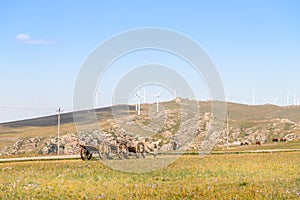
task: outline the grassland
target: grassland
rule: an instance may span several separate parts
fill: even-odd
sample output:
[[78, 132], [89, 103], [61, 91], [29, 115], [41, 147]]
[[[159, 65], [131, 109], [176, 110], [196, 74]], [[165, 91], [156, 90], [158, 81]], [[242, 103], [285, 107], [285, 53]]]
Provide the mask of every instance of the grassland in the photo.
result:
[[[296, 123], [300, 123], [300, 107], [282, 107], [271, 105], [260, 105], [254, 106], [232, 103], [226, 103], [230, 116], [229, 125], [231, 129], [241, 129], [241, 137], [245, 134], [250, 134], [243, 129], [259, 130], [260, 129], [269, 131], [267, 140], [271, 141], [272, 137], [281, 137], [289, 133], [300, 134], [300, 130], [299, 126], [294, 126], [297, 128], [291, 129], [292, 124], [286, 123], [284, 127], [271, 127], [267, 128], [268, 124], [273, 123], [269, 121], [276, 118], [291, 120]], [[32, 137], [42, 137], [46, 139], [50, 136], [57, 136], [57, 118], [56, 114], [51, 116], [6, 123], [0, 124], [0, 150], [6, 146], [9, 146], [20, 140]], [[90, 114], [94, 112], [84, 111], [80, 111], [78, 116], [82, 116], [84, 125], [87, 129], [100, 126], [105, 128], [111, 124], [106, 121], [113, 119], [111, 107], [108, 107], [95, 110], [99, 124], [90, 124], [90, 118], [94, 117]], [[77, 132], [73, 117], [73, 113], [65, 113], [61, 115], [61, 134], [73, 133]], [[114, 111], [118, 113], [118, 117], [129, 117], [126, 115], [121, 115], [128, 112], [134, 113], [135, 107], [128, 107], [123, 105], [114, 106]], [[207, 101], [199, 101], [198, 104], [202, 114], [206, 112], [211, 112], [211, 102]], [[178, 104], [173, 101], [168, 102], [162, 102], [161, 105], [166, 108], [171, 109], [178, 109]], [[150, 108], [149, 104], [142, 104], [142, 113], [147, 113]], [[282, 129], [279, 136], [278, 133], [273, 133], [275, 128]], [[137, 132], [138, 131], [129, 127], [124, 127], [133, 132]], [[147, 117], [143, 123], [146, 124], [149, 122]]]
[[235, 152], [239, 152], [257, 150], [300, 150], [300, 141], [290, 141], [288, 142], [281, 142], [273, 143], [275, 142], [259, 145], [254, 145], [256, 144], [251, 145], [239, 146], [231, 146], [231, 147], [227, 149], [226, 147], [216, 147], [212, 150], [215, 152], [222, 151], [227, 152], [231, 152], [231, 151]]
[[[134, 174], [121, 172], [110, 169], [97, 160], [87, 161], [74, 160], [58, 161], [21, 162], [11, 163], [0, 163], [0, 199], [113, 199], [300, 199], [300, 176], [299, 172], [300, 160], [300, 152], [288, 153], [248, 154], [216, 155], [209, 155], [203, 158], [197, 156], [187, 155], [183, 156], [169, 166], [161, 170], [142, 174]], [[149, 157], [145, 159], [154, 159]]]

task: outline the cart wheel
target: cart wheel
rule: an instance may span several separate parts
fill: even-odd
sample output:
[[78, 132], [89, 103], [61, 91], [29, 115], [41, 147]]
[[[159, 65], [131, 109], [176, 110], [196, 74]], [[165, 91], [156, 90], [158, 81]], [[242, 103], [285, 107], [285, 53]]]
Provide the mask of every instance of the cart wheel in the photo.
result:
[[106, 157], [104, 151], [103, 153], [103, 149], [99, 148], [99, 153], [98, 151], [100, 159], [102, 160], [106, 160]]
[[88, 150], [87, 152], [88, 154], [87, 153], [87, 158], [89, 161], [92, 157], [92, 152], [91, 154]]
[[117, 155], [120, 160], [124, 159], [124, 153], [118, 146], [117, 151]]
[[86, 156], [86, 149], [82, 148], [81, 148], [80, 152], [80, 156], [82, 160], [85, 160], [86, 158], [85, 154]]
[[83, 148], [81, 148], [80, 155], [81, 159], [84, 160], [88, 159], [89, 161], [92, 157], [92, 153], [90, 153], [87, 149]]
[[146, 152], [144, 150], [141, 154], [143, 159], [144, 158], [146, 157]]
[[105, 154], [101, 153], [99, 153], [99, 156], [101, 160], [106, 160], [106, 158]]

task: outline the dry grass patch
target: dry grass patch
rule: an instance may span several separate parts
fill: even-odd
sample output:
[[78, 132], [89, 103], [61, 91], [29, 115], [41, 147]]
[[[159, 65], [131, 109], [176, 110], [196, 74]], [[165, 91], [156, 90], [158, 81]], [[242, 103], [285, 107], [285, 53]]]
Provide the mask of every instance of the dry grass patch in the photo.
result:
[[299, 173], [300, 159], [300, 152], [293, 153], [254, 154], [230, 155], [210, 155], [204, 158], [200, 158], [197, 156], [183, 156], [168, 167], [158, 171], [141, 174], [135, 174], [120, 172], [108, 168], [98, 161], [89, 161], [85, 162], [79, 160], [57, 161], [23, 162], [19, 163], [4, 163], [0, 164], [0, 199], [52, 199], [56, 198], [63, 199], [95, 199], [99, 198], [112, 199], [232, 199], [295, 199], [299, 198], [300, 192], [300, 177]]

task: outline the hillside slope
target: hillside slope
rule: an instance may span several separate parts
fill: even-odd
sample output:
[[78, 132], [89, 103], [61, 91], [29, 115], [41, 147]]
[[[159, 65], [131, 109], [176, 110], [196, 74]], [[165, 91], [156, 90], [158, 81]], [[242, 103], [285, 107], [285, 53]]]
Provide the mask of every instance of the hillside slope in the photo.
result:
[[[177, 137], [179, 144], [185, 139], [180, 136], [192, 131], [192, 126], [198, 125], [197, 131], [192, 133], [194, 138], [189, 148], [196, 150], [200, 148], [201, 144], [212, 124], [211, 111], [211, 102], [207, 101], [189, 101], [181, 98], [181, 103], [187, 103], [196, 107], [200, 111], [198, 119], [187, 113], [181, 113], [180, 106], [177, 101], [162, 102], [160, 105], [160, 112], [156, 113], [156, 104], [143, 104], [141, 114], [138, 116], [135, 111], [135, 106], [120, 105], [112, 107], [103, 108], [95, 110], [98, 120], [97, 124], [92, 124], [92, 116], [93, 110], [88, 110], [77, 112], [77, 116], [82, 117], [81, 126], [88, 132], [94, 132], [97, 126], [97, 131], [115, 137], [125, 133], [136, 137], [152, 137], [162, 141], [162, 143], [167, 145], [170, 141]], [[244, 140], [250, 143], [257, 141], [264, 143], [271, 143], [273, 138], [286, 138], [289, 140], [298, 140], [300, 133], [300, 107], [282, 107], [271, 105], [260, 105], [254, 106], [232, 103], [226, 103], [228, 113], [229, 111], [229, 134], [228, 141], [233, 144], [237, 144]], [[37, 153], [45, 143], [53, 145], [49, 140], [55, 141], [57, 134], [57, 115], [45, 117], [0, 124], [0, 151], [17, 148], [16, 152], [26, 152], [26, 149], [36, 147], [33, 151]], [[74, 123], [73, 113], [65, 113], [61, 115], [61, 136], [75, 137], [78, 132]], [[220, 146], [227, 144], [226, 131], [225, 125], [218, 142]], [[181, 120], [183, 116], [188, 119], [185, 125]], [[30, 143], [35, 141], [34, 145]], [[66, 139], [66, 142], [70, 141]]]

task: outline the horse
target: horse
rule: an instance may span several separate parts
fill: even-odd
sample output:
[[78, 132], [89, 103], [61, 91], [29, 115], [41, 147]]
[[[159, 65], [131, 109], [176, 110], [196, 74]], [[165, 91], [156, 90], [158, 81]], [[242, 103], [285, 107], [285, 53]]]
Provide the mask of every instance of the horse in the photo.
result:
[[281, 137], [280, 142], [286, 142], [287, 141], [286, 138], [282, 138]]
[[256, 141], [256, 145], [261, 145], [261, 141]]
[[246, 141], [244, 141], [239, 144], [241, 145], [239, 146], [248, 145], [250, 144]]
[[274, 138], [273, 137], [272, 142], [278, 142], [279, 141], [278, 138]]

